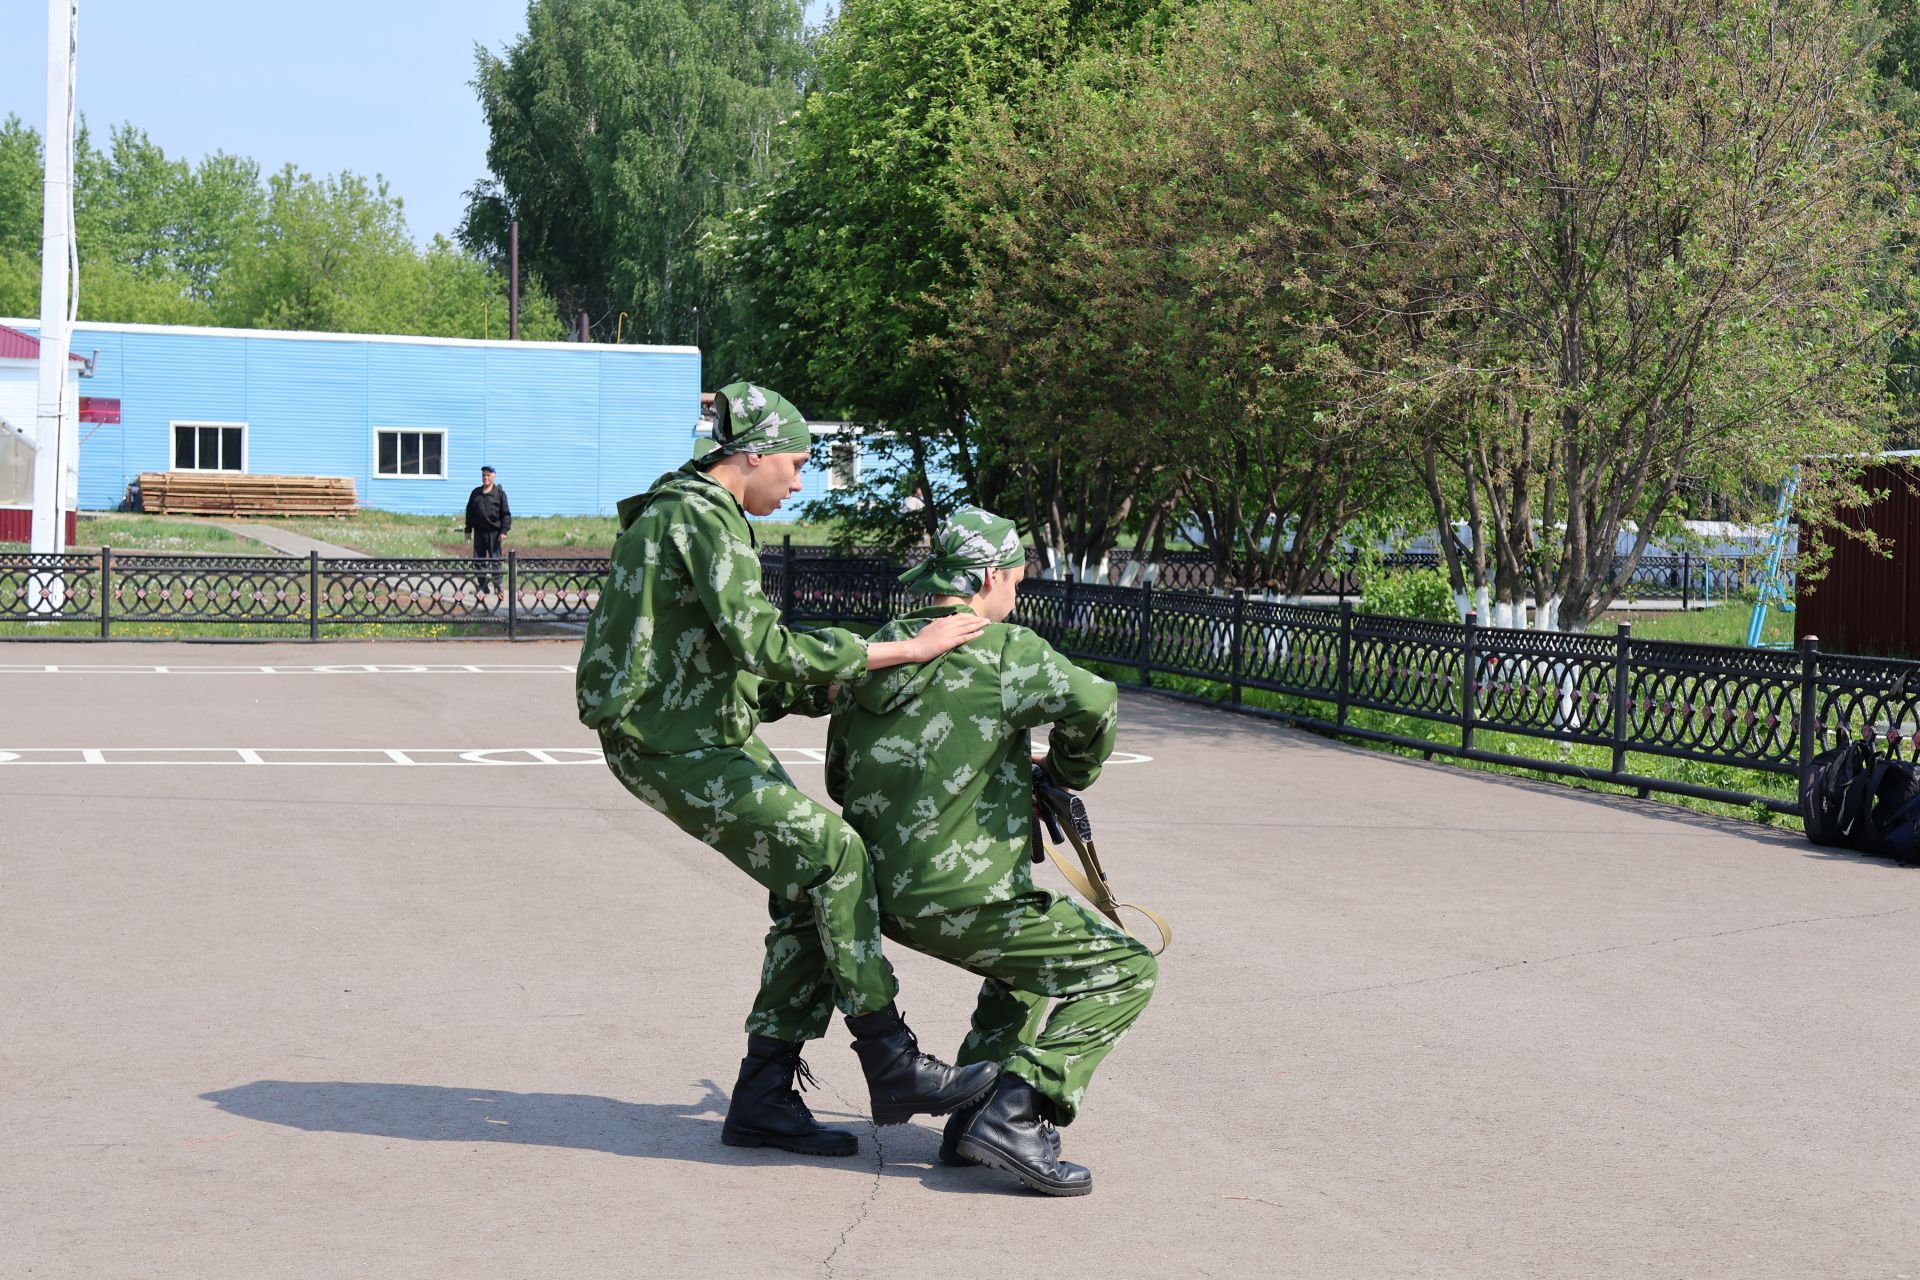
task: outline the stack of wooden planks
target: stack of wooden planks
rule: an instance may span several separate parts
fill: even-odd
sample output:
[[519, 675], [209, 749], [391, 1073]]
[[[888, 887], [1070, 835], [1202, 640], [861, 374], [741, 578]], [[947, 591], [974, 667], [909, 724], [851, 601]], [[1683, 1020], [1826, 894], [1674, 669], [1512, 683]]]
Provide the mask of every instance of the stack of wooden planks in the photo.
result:
[[139, 480], [143, 511], [153, 514], [243, 515], [348, 515], [357, 509], [357, 496], [353, 479], [346, 477], [261, 475], [186, 471], [142, 474]]

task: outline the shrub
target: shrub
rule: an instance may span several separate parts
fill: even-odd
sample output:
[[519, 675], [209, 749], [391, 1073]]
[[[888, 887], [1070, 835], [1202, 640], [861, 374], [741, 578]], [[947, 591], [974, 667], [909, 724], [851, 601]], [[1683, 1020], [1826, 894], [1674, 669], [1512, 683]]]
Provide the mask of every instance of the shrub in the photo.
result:
[[1460, 621], [1458, 607], [1447, 576], [1437, 568], [1381, 574], [1369, 579], [1363, 586], [1359, 607], [1362, 612], [1443, 621]]

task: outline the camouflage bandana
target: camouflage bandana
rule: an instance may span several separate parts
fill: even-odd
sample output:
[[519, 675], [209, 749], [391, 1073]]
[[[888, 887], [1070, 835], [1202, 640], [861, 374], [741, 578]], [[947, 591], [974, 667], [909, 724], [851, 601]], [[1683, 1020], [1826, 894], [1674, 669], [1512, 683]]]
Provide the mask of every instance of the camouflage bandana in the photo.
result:
[[899, 578], [908, 591], [927, 594], [966, 597], [974, 595], [983, 586], [985, 569], [1023, 565], [1026, 556], [1014, 523], [974, 506], [958, 508], [941, 523], [926, 561]]
[[715, 399], [716, 418], [712, 440], [697, 442], [694, 457], [702, 462], [715, 461], [736, 453], [772, 454], [809, 452], [813, 441], [807, 421], [791, 403], [776, 393], [742, 381], [721, 388]]

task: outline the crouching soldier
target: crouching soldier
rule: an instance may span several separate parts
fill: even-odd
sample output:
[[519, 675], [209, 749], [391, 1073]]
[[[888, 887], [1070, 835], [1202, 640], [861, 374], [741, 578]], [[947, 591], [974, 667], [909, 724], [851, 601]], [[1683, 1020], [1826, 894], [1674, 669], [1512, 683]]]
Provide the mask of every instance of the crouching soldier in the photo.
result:
[[[1093, 1189], [1089, 1170], [1061, 1159], [1058, 1132], [1079, 1114], [1092, 1073], [1143, 1010], [1156, 983], [1157, 965], [1147, 948], [1073, 901], [1035, 888], [1031, 878], [1033, 808], [1029, 729], [1052, 724], [1044, 771], [1060, 785], [1080, 790], [1095, 781], [1114, 744], [1117, 696], [1113, 685], [1077, 667], [1027, 628], [1005, 624], [1024, 570], [1024, 553], [1013, 524], [976, 508], [963, 508], [943, 523], [927, 560], [902, 580], [929, 603], [880, 629], [875, 640], [906, 641], [955, 616], [980, 616], [992, 623], [980, 638], [931, 660], [853, 679], [836, 702], [828, 747], [828, 789], [872, 854], [886, 936], [985, 978], [960, 1064], [998, 1063], [1002, 1073], [984, 1104], [954, 1112], [943, 1135], [942, 1162], [993, 1166], [1050, 1195], [1081, 1195]], [[1038, 1015], [1049, 998], [1059, 1002], [1037, 1034]]]
[[811, 442], [808, 424], [784, 398], [743, 382], [722, 389], [713, 449], [618, 505], [621, 526], [602, 594], [587, 627], [575, 680], [581, 721], [598, 732], [612, 773], [635, 795], [769, 889], [769, 916], [759, 996], [746, 1022], [748, 1045], [721, 1138], [730, 1145], [771, 1145], [809, 1154], [849, 1155], [858, 1148], [852, 1132], [818, 1126], [793, 1087], [804, 1043], [825, 1033], [835, 1004], [844, 1014], [865, 1074], [876, 1124], [900, 1123], [919, 1113], [942, 1114], [984, 1096], [997, 1072], [986, 1064], [956, 1070], [921, 1052], [893, 1004], [898, 985], [882, 950], [878, 903], [863, 842], [838, 816], [801, 793], [755, 732], [763, 712], [825, 714], [827, 685], [901, 663], [928, 661], [980, 632], [985, 622], [973, 617], [892, 641], [870, 643], [844, 630], [790, 632], [762, 591], [760, 565], [746, 514], [769, 515], [797, 490]]

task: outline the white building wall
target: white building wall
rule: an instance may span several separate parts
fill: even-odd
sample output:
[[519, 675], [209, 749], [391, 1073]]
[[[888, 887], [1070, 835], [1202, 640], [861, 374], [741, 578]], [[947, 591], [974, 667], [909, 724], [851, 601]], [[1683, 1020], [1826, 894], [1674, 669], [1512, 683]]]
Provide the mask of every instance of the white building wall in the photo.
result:
[[[38, 363], [34, 360], [0, 359], [0, 421], [28, 442], [36, 441], [38, 400]], [[66, 423], [69, 447], [68, 464], [63, 473], [62, 503], [65, 510], [76, 510], [78, 490], [78, 405], [80, 386], [77, 367], [69, 366]], [[0, 494], [0, 505], [30, 506], [32, 499], [29, 457], [29, 477], [24, 495], [13, 499]], [[18, 458], [17, 440], [9, 455]]]

